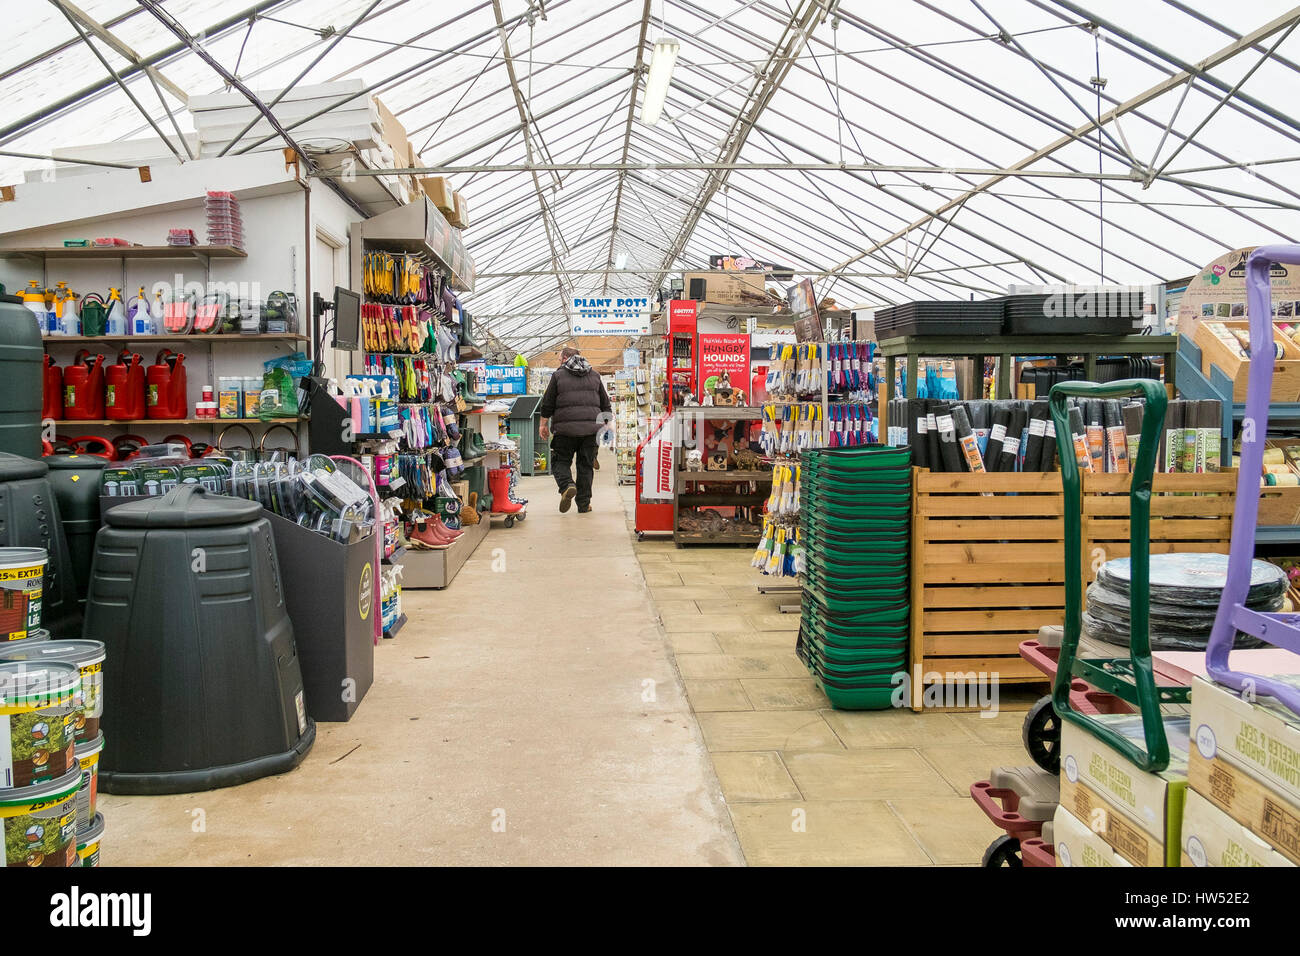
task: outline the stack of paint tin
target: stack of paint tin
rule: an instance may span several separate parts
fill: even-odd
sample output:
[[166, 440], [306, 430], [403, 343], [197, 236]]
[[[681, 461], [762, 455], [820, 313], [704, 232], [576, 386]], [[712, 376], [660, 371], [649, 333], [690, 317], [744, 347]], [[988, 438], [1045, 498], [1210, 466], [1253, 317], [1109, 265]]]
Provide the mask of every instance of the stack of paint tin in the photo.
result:
[[97, 866], [104, 819], [96, 812], [98, 758], [104, 743], [98, 726], [102, 712], [102, 667], [105, 655], [102, 642], [77, 640], [52, 641], [40, 627], [43, 585], [48, 559], [45, 550], [34, 548], [0, 548], [0, 635], [6, 639], [0, 646], [0, 826], [3, 830], [5, 866]]

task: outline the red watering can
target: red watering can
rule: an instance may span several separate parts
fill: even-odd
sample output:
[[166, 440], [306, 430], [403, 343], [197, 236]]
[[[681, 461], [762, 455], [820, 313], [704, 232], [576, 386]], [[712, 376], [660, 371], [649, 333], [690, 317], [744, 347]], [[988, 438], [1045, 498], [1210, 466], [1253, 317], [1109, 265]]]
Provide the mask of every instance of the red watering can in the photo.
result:
[[89, 351], [83, 348], [77, 354], [72, 365], [65, 369], [63, 375], [64, 405], [64, 418], [71, 420], [104, 419], [104, 355], [96, 355], [91, 359]]
[[117, 363], [105, 369], [105, 417], [114, 421], [137, 420], [145, 418], [145, 373], [142, 356], [124, 348], [119, 354]]
[[152, 419], [181, 419], [187, 417], [187, 388], [183, 354], [174, 353], [169, 349], [163, 349], [158, 354], [155, 365], [148, 367], [146, 375], [147, 387], [147, 418]]

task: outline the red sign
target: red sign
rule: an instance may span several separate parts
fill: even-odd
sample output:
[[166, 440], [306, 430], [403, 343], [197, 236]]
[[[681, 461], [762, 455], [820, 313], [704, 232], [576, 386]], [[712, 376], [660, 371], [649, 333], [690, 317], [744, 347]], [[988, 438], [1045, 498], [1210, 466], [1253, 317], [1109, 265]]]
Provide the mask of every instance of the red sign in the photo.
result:
[[699, 395], [701, 399], [725, 377], [730, 386], [743, 392], [748, 388], [750, 368], [750, 335], [741, 333], [704, 333], [699, 336]]
[[693, 300], [670, 300], [668, 306], [668, 331], [672, 333], [677, 332], [695, 334], [697, 327], [697, 315], [698, 303]]

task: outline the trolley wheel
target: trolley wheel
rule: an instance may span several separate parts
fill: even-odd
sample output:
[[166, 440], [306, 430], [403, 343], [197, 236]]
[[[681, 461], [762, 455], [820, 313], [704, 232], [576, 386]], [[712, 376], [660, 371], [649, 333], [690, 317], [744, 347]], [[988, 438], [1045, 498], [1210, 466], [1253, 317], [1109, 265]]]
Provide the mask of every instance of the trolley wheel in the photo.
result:
[[513, 526], [515, 522], [515, 515], [511, 514], [504, 517], [504, 527], [509, 528]]
[[1039, 767], [1052, 774], [1060, 773], [1060, 747], [1061, 721], [1054, 709], [1051, 696], [1047, 695], [1039, 699], [1026, 714], [1022, 729], [1022, 740], [1028, 754]]
[[1020, 840], [1008, 834], [1004, 834], [995, 839], [984, 852], [981, 865], [986, 868], [1020, 868], [1024, 866], [1020, 853]]
[[637, 531], [637, 538], [638, 542], [643, 542], [645, 539], [645, 533], [642, 531]]
[[520, 511], [514, 516], [516, 521], [523, 522], [526, 518], [526, 511]]

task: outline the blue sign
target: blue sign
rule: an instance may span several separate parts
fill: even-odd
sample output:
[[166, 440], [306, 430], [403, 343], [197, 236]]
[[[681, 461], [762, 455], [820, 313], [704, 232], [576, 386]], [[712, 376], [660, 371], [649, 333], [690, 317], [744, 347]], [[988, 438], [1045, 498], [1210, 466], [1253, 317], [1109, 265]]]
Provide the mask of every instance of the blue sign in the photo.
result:
[[521, 395], [526, 392], [527, 384], [527, 367], [486, 365], [480, 380], [483, 384], [483, 395]]

